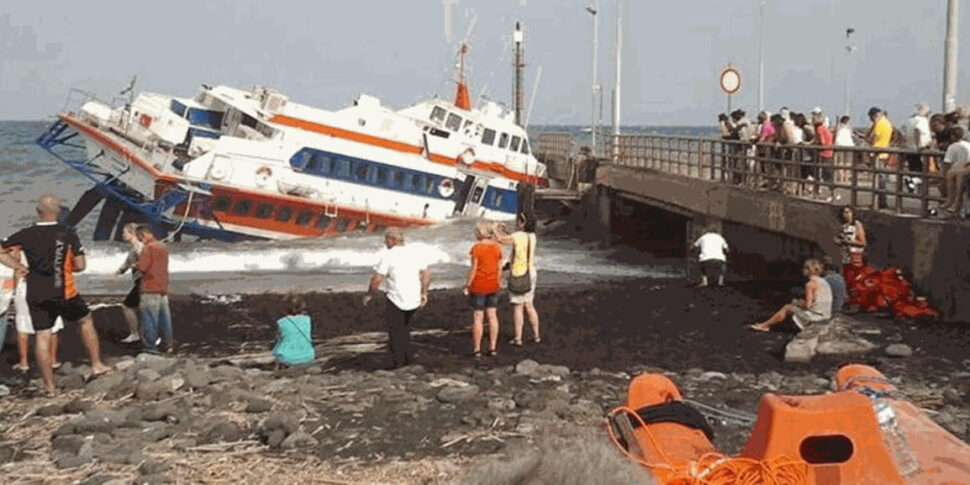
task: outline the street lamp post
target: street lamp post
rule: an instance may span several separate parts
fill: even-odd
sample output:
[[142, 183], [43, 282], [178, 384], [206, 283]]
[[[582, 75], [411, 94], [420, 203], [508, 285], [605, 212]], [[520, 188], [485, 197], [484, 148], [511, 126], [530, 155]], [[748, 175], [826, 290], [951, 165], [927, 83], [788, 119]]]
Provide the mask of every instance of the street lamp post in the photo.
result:
[[952, 112], [956, 107], [956, 91], [957, 87], [958, 63], [957, 51], [958, 45], [958, 6], [959, 2], [956, 0], [948, 0], [945, 48], [944, 74], [943, 107], [944, 112]]
[[758, 94], [758, 109], [759, 113], [764, 111], [764, 11], [766, 0], [761, 0], [760, 5], [759, 38], [759, 71]]
[[613, 132], [612, 155], [613, 163], [618, 163], [620, 154], [619, 151], [619, 140], [621, 129], [621, 78], [622, 56], [622, 33], [621, 29], [622, 23], [622, 6], [623, 0], [614, 0], [614, 6], [616, 17], [614, 48], [615, 64], [613, 107]]
[[595, 156], [596, 150], [596, 143], [597, 133], [596, 118], [597, 112], [596, 108], [598, 84], [597, 83], [597, 75], [598, 67], [597, 63], [598, 43], [598, 19], [597, 15], [598, 11], [596, 4], [586, 7], [586, 11], [591, 14], [592, 22], [592, 68], [591, 117], [590, 121], [591, 139], [591, 151]]
[[855, 30], [854, 28], [850, 27], [846, 29], [846, 50], [847, 54], [846, 69], [844, 79], [844, 115], [849, 117], [851, 109], [851, 84], [852, 62], [852, 55], [857, 48], [851, 44], [851, 37]]

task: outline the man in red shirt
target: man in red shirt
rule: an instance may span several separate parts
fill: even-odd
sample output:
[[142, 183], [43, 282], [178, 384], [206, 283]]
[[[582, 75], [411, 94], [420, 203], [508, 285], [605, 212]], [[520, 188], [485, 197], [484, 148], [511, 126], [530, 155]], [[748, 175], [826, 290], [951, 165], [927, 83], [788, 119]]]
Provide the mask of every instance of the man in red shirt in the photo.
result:
[[[812, 122], [814, 126], [815, 136], [815, 144], [828, 148], [817, 151], [819, 168], [816, 175], [826, 182], [831, 182], [834, 173], [833, 162], [834, 158], [833, 141], [833, 135], [826, 123], [826, 119], [823, 113], [819, 111], [812, 115]], [[815, 185], [814, 191], [814, 195], [818, 197], [819, 185]]]
[[145, 350], [151, 353], [159, 352], [157, 341], [159, 331], [167, 352], [173, 352], [174, 346], [172, 324], [167, 294], [169, 279], [169, 252], [165, 245], [156, 239], [151, 227], [147, 225], [140, 225], [137, 230], [137, 236], [144, 246], [139, 256], [137, 268], [142, 275], [141, 284], [141, 300], [139, 306], [142, 322], [142, 339]]
[[478, 223], [475, 232], [478, 242], [470, 249], [471, 265], [465, 289], [465, 293], [471, 297], [473, 309], [473, 323], [472, 327], [473, 349], [473, 356], [477, 357], [481, 355], [481, 341], [484, 333], [483, 322], [486, 313], [489, 325], [489, 348], [487, 354], [491, 356], [497, 355], [497, 344], [499, 332], [499, 324], [497, 314], [498, 293], [500, 289], [500, 278], [502, 254], [502, 246], [493, 239], [493, 231], [491, 225], [486, 223]]
[[75, 232], [69, 227], [57, 222], [61, 210], [60, 201], [55, 195], [45, 194], [37, 201], [38, 222], [0, 241], [3, 249], [17, 247], [21, 248], [27, 260], [29, 269], [24, 267], [19, 260], [12, 257], [5, 251], [0, 251], [0, 263], [13, 268], [18, 276], [26, 276], [27, 301], [32, 322], [36, 335], [35, 354], [45, 390], [51, 395], [56, 394], [50, 348], [53, 325], [59, 316], [66, 321], [78, 322], [82, 342], [89, 355], [92, 371], [96, 376], [112, 370], [100, 360], [99, 342], [91, 314], [85, 302], [76, 289], [73, 274], [85, 270], [86, 262], [83, 248]]

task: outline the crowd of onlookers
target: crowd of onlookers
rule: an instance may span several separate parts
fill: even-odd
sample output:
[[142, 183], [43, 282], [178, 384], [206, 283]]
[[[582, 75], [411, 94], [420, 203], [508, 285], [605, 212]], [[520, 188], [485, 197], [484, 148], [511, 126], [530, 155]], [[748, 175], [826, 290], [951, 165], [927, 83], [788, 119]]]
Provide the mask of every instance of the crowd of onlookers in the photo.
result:
[[[744, 142], [726, 148], [723, 167], [726, 181], [797, 195], [823, 196], [818, 187], [857, 184], [862, 174], [853, 174], [851, 168], [863, 165], [869, 169], [896, 171], [899, 164], [904, 188], [914, 194], [924, 182], [923, 174], [939, 174], [944, 178], [938, 189], [946, 201], [941, 208], [949, 213], [958, 213], [961, 209], [965, 175], [970, 174], [970, 144], [966, 140], [970, 105], [949, 113], [932, 113], [929, 105], [917, 104], [911, 116], [901, 123], [894, 123], [884, 110], [874, 106], [868, 112], [869, 123], [866, 129], [854, 130], [850, 116], [841, 116], [833, 121], [817, 106], [808, 115], [782, 107], [778, 113], [759, 112], [755, 120], [750, 120], [742, 109], [718, 116], [722, 139]], [[879, 188], [885, 189], [888, 173], [875, 173]], [[829, 200], [838, 196], [830, 191], [825, 198]]]

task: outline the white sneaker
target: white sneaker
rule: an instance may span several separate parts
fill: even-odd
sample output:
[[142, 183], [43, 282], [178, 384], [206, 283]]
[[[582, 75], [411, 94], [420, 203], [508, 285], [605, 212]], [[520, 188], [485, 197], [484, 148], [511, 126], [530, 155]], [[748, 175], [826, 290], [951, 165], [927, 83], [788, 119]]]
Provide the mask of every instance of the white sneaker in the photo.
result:
[[121, 343], [133, 343], [137, 342], [141, 340], [139, 336], [134, 334], [129, 334], [128, 336], [121, 340]]

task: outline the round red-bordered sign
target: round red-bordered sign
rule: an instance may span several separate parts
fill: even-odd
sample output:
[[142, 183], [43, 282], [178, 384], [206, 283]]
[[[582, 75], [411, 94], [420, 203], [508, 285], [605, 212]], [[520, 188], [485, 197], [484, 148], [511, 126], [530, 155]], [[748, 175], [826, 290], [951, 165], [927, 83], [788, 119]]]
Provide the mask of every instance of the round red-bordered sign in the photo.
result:
[[733, 67], [729, 66], [722, 70], [719, 79], [719, 83], [720, 87], [726, 94], [731, 95], [736, 94], [741, 88], [741, 76], [739, 71]]

